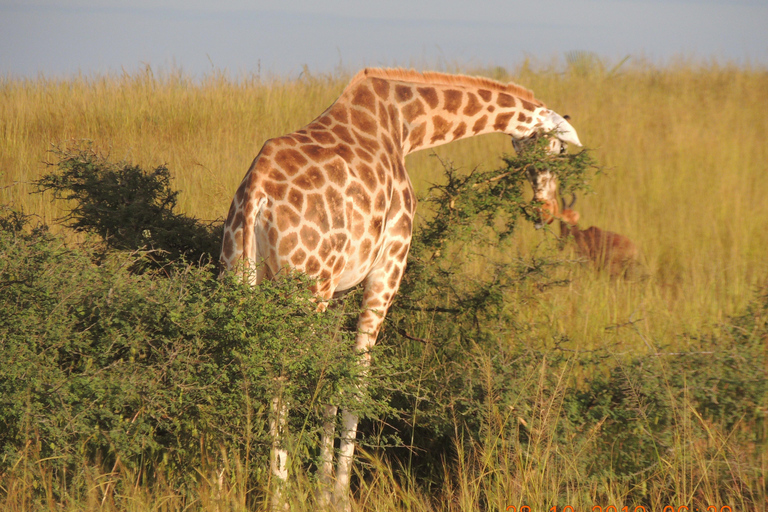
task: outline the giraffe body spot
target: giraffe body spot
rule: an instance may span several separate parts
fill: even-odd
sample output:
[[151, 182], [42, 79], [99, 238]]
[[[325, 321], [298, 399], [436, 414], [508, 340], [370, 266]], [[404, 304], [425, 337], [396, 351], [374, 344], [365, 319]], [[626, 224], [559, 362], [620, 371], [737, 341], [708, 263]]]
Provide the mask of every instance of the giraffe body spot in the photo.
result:
[[300, 152], [294, 149], [282, 149], [275, 154], [275, 162], [288, 176], [292, 176], [297, 173], [299, 169], [300, 169], [308, 163], [307, 158]]
[[351, 118], [353, 126], [365, 133], [375, 135], [378, 130], [378, 126], [374, 117], [362, 110], [356, 109], [352, 109]]
[[277, 183], [269, 181], [265, 181], [262, 186], [263, 191], [274, 200], [278, 201], [282, 200], [285, 196], [288, 186], [286, 183]]
[[512, 117], [514, 116], [515, 112], [508, 112], [506, 113], [499, 113], [496, 118], [494, 124], [494, 129], [498, 131], [502, 131], [506, 130]]
[[461, 106], [463, 94], [457, 90], [449, 89], [444, 91], [444, 107], [447, 112], [455, 114], [457, 113], [460, 106]]
[[323, 197], [323, 195], [316, 193], [309, 193], [306, 198], [306, 208], [304, 214], [305, 219], [310, 222], [315, 223], [319, 228], [320, 232], [324, 233], [328, 231], [330, 225]]
[[297, 212], [290, 206], [284, 204], [278, 206], [276, 209], [277, 225], [278, 229], [283, 232], [291, 228], [299, 225], [301, 218]]
[[506, 108], [512, 108], [516, 106], [516, 102], [515, 97], [509, 94], [501, 92], [499, 94], [496, 102], [499, 107]]
[[478, 94], [482, 99], [483, 101], [487, 102], [491, 101], [492, 97], [492, 93], [490, 90], [484, 89], [480, 89], [478, 90]]
[[467, 128], [467, 127], [466, 123], [462, 121], [455, 129], [453, 133], [454, 140], [460, 138], [465, 135]]
[[342, 125], [336, 125], [331, 130], [339, 139], [345, 143], [349, 144], [353, 144], [355, 141], [348, 129]]
[[373, 88], [375, 92], [382, 100], [386, 100], [389, 98], [390, 86], [388, 81], [378, 78], [373, 78], [371, 81]]
[[324, 169], [329, 180], [336, 185], [342, 187], [345, 185], [347, 178], [347, 174], [346, 167], [342, 161], [334, 161], [324, 166]]
[[395, 98], [398, 102], [403, 103], [411, 99], [413, 95], [412, 89], [408, 86], [400, 85], [395, 86]]
[[361, 107], [375, 113], [376, 109], [376, 99], [372, 91], [364, 84], [360, 84], [355, 90], [353, 94], [352, 103], [356, 106]]
[[431, 138], [431, 143], [433, 144], [437, 141], [444, 140], [448, 132], [452, 127], [452, 123], [437, 114], [432, 120], [433, 126], [433, 134]]
[[463, 111], [463, 114], [469, 117], [474, 116], [481, 111], [483, 107], [481, 102], [480, 102], [475, 94], [471, 93], [467, 93], [468, 98], [468, 102], [466, 106]]
[[313, 228], [305, 224], [300, 230], [300, 234], [303, 245], [310, 251], [314, 251], [319, 244], [320, 236], [319, 232]]
[[426, 134], [426, 123], [421, 123], [412, 129], [408, 138], [411, 148], [418, 148], [423, 144], [423, 140]]
[[418, 87], [417, 91], [420, 95], [427, 103], [427, 104], [431, 109], [435, 109], [439, 103], [439, 99], [436, 91], [434, 87]]
[[409, 123], [412, 123], [417, 117], [427, 114], [421, 101], [415, 100], [406, 105], [402, 110], [404, 119]]
[[278, 255], [284, 257], [288, 256], [292, 252], [298, 241], [298, 237], [295, 232], [287, 235], [283, 237], [280, 241], [278, 248]]
[[487, 124], [488, 119], [488, 115], [483, 115], [483, 116], [477, 119], [473, 126], [473, 132], [476, 134], [483, 130]]

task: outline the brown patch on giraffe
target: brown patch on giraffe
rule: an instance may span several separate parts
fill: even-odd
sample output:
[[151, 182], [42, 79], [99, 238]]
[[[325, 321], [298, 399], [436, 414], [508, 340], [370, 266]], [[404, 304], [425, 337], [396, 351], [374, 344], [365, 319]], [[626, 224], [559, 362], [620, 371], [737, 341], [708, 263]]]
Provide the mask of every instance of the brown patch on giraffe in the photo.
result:
[[298, 237], [295, 232], [287, 235], [283, 237], [279, 244], [278, 248], [278, 252], [279, 256], [286, 257], [292, 252], [298, 241]]
[[452, 126], [451, 122], [438, 115], [437, 115], [432, 118], [433, 128], [433, 134], [431, 138], [430, 143], [434, 144], [437, 141], [446, 139], [446, 135]]
[[323, 167], [329, 180], [337, 186], [342, 187], [346, 184], [347, 176], [346, 168], [345, 164], [341, 161], [337, 160], [327, 164]]
[[229, 256], [233, 254], [234, 250], [234, 243], [232, 234], [228, 230], [224, 234], [222, 245], [222, 254]]
[[306, 260], [307, 254], [303, 249], [299, 247], [290, 258], [291, 262], [294, 266], [299, 266]]
[[355, 157], [354, 152], [349, 145], [345, 144], [340, 144], [335, 147], [333, 151], [346, 162], [351, 162]]
[[412, 191], [408, 188], [402, 189], [403, 203], [405, 210], [412, 213], [415, 209], [415, 206], [412, 194]]
[[303, 208], [304, 194], [294, 188], [291, 188], [288, 193], [287, 198], [288, 201], [297, 211], [301, 212]]
[[384, 145], [385, 152], [384, 156], [388, 159], [390, 154], [394, 153], [394, 145], [391, 138], [387, 134], [383, 134], [380, 138]]
[[355, 148], [355, 152], [358, 157], [362, 160], [369, 163], [373, 162], [374, 159], [372, 155], [368, 152], [363, 149], [358, 147], [359, 148]]
[[410, 244], [405, 244], [399, 255], [400, 260], [402, 261], [406, 261], [410, 246]]
[[439, 103], [439, 99], [435, 88], [431, 87], [418, 87], [417, 90], [421, 97], [426, 101], [428, 105], [431, 109], [435, 109]]
[[353, 199], [355, 205], [361, 209], [364, 213], [369, 214], [371, 210], [371, 200], [369, 195], [358, 182], [354, 182], [349, 185], [345, 191], [345, 195]]
[[464, 108], [463, 113], [465, 115], [471, 117], [475, 115], [482, 110], [483, 106], [474, 93], [468, 92], [467, 94], [468, 98], [468, 102], [466, 107]]
[[524, 112], [520, 111], [518, 115], [517, 121], [523, 123], [525, 123], [527, 118], [526, 114]]
[[313, 140], [304, 130], [300, 130], [291, 135], [294, 140], [300, 144], [312, 144]]
[[390, 201], [389, 210], [387, 214], [387, 221], [389, 222], [393, 220], [402, 210], [402, 206], [401, 195], [399, 191], [395, 190], [392, 193]]
[[536, 106], [536, 105], [523, 99], [521, 99], [522, 107], [526, 110], [531, 111], [531, 112], [535, 110]]
[[325, 116], [322, 116], [324, 117], [319, 118], [317, 122], [324, 127], [326, 127], [330, 126], [333, 122], [329, 117]]
[[309, 158], [316, 162], [321, 163], [326, 161], [332, 158], [336, 155], [332, 149], [315, 144], [311, 144], [302, 146], [301, 149]]
[[305, 225], [301, 228], [300, 233], [302, 244], [310, 251], [314, 251], [318, 244], [320, 240], [320, 236], [319, 232], [310, 226]]
[[387, 110], [383, 103], [379, 102], [379, 123], [381, 127], [385, 132], [389, 131], [389, 119], [387, 114]]
[[386, 179], [386, 172], [381, 162], [377, 162], [376, 165], [376, 173], [378, 181], [382, 184], [385, 183]]
[[390, 86], [389, 82], [385, 80], [378, 78], [373, 78], [371, 81], [374, 90], [378, 96], [382, 99], [386, 100], [389, 98]]
[[339, 257], [333, 267], [333, 273], [337, 275], [342, 271], [346, 263], [345, 259], [341, 257]]
[[486, 124], [487, 126], [488, 117], [487, 115], [483, 115], [483, 116], [477, 119], [473, 126], [473, 132], [476, 134], [485, 128]]
[[461, 105], [463, 95], [459, 90], [449, 89], [444, 91], [445, 110], [451, 113], [456, 114]]
[[362, 84], [356, 88], [353, 94], [352, 103], [356, 106], [364, 108], [374, 113], [376, 112], [376, 99], [372, 91], [365, 85]]
[[388, 285], [390, 289], [396, 289], [399, 283], [400, 275], [400, 271], [399, 266], [394, 273], [393, 271], [388, 280]]
[[307, 194], [306, 201], [306, 208], [304, 214], [304, 218], [308, 221], [316, 224], [322, 233], [327, 232], [330, 227], [328, 216], [326, 209], [323, 195], [316, 193]]
[[330, 242], [332, 249], [337, 252], [342, 252], [347, 242], [348, 238], [347, 234], [343, 232], [338, 232], [330, 236]]
[[423, 140], [426, 134], [426, 123], [421, 123], [414, 128], [409, 135], [409, 141], [412, 149], [419, 147], [423, 144]]
[[349, 121], [347, 108], [337, 102], [329, 111], [330, 116], [340, 123], [347, 124]]
[[409, 100], [413, 97], [413, 93], [411, 88], [407, 86], [397, 85], [395, 88], [395, 98], [397, 102], [403, 103]]
[[364, 239], [360, 245], [359, 253], [359, 257], [360, 261], [368, 261], [370, 253], [372, 248], [372, 242], [368, 239]]
[[306, 273], [310, 275], [315, 275], [319, 272], [322, 267], [320, 261], [314, 256], [310, 256], [307, 261], [304, 267]]
[[278, 231], [275, 227], [271, 227], [267, 233], [270, 246], [274, 247], [277, 242], [278, 235]]
[[487, 102], [491, 101], [492, 97], [492, 93], [490, 90], [484, 89], [480, 89], [477, 91], [479, 96], [486, 102]]
[[334, 188], [330, 187], [325, 191], [326, 202], [331, 219], [333, 229], [343, 229], [345, 226], [345, 218], [344, 214], [345, 210], [345, 198]]
[[412, 123], [416, 118], [422, 115], [427, 114], [422, 103], [420, 100], [415, 100], [402, 108], [403, 117], [408, 123]]
[[379, 216], [372, 218], [369, 224], [368, 229], [369, 234], [377, 241], [381, 234], [381, 229], [383, 222], [383, 218]]
[[[259, 156], [269, 156], [273, 153], [273, 149], [274, 149], [272, 144], [269, 144], [273, 141], [269, 140], [263, 145], [263, 146], [259, 153]], [[254, 159], [252, 166], [256, 163], [256, 159]], [[258, 160], [258, 155], [257, 158]]]
[[353, 144], [355, 141], [348, 129], [344, 126], [340, 125], [337, 125], [332, 128], [332, 132], [340, 139], [344, 142], [348, 144]]
[[328, 238], [323, 238], [320, 247], [318, 251], [318, 256], [321, 261], [325, 261], [331, 253], [333, 248], [331, 243]]
[[232, 225], [238, 227], [240, 227], [244, 225], [245, 215], [244, 217], [244, 213], [242, 210], [238, 211], [237, 211], [232, 221]]
[[275, 162], [281, 169], [285, 171], [288, 176], [292, 176], [297, 173], [299, 169], [303, 168], [308, 162], [307, 158], [303, 154], [296, 150], [292, 149], [282, 149], [275, 154]]
[[280, 201], [284, 198], [288, 185], [284, 183], [276, 183], [269, 181], [265, 181], [262, 185], [263, 191], [269, 196], [276, 201]]
[[379, 190], [374, 200], [373, 207], [374, 211], [383, 212], [386, 207], [386, 198], [385, 194], [383, 190]]
[[272, 180], [275, 181], [283, 181], [287, 180], [287, 177], [277, 169], [271, 169], [268, 175], [267, 174], [267, 178]]
[[493, 105], [488, 105], [487, 110], [489, 113], [493, 113], [496, 109], [497, 108]]
[[321, 188], [325, 183], [325, 178], [320, 168], [316, 166], [312, 166], [293, 180], [293, 184], [305, 190], [316, 189]]
[[502, 113], [498, 114], [495, 120], [494, 125], [494, 129], [498, 131], [502, 131], [506, 130], [512, 117], [516, 114], [513, 112], [508, 112], [506, 113]]
[[297, 212], [290, 206], [283, 204], [276, 207], [277, 226], [280, 231], [285, 231], [292, 227], [298, 226], [301, 220], [301, 218]]
[[391, 233], [393, 236], [405, 238], [406, 239], [410, 237], [412, 232], [412, 223], [410, 218], [407, 214], [403, 214], [398, 221], [392, 228]]
[[377, 153], [381, 146], [377, 139], [361, 136], [363, 135], [356, 134], [359, 145], [366, 151], [372, 154]]
[[389, 256], [392, 256], [399, 252], [402, 249], [403, 243], [398, 241], [395, 241], [389, 246], [388, 251]]
[[[239, 205], [243, 203], [245, 196], [247, 184], [246, 180], [243, 180], [239, 186], [235, 194], [235, 200], [237, 203]], [[233, 207], [235, 206], [234, 201], [231, 206]]]
[[368, 190], [372, 192], [375, 190], [378, 183], [374, 170], [371, 167], [364, 163], [360, 163], [357, 167], [359, 177]]
[[515, 97], [509, 94], [503, 93], [499, 93], [497, 100], [497, 105], [503, 108], [511, 108], [516, 106], [516, 101]]
[[467, 127], [466, 123], [462, 121], [456, 128], [453, 132], [453, 134], [454, 140], [460, 138], [466, 133]]
[[356, 109], [352, 109], [351, 118], [352, 123], [356, 128], [365, 133], [375, 135], [378, 130], [378, 125], [374, 117], [364, 111]]

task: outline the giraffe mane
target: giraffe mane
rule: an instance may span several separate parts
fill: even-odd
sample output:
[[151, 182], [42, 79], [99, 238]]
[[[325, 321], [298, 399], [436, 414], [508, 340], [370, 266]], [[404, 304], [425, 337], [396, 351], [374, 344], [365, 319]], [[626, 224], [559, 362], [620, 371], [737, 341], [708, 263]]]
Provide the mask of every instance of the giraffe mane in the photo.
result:
[[462, 75], [457, 75], [431, 71], [421, 72], [412, 69], [392, 68], [365, 68], [356, 74], [352, 79], [346, 89], [350, 88], [366, 78], [377, 78], [415, 83], [442, 85], [459, 85], [484, 88], [508, 93], [520, 98], [531, 102], [538, 106], [545, 107], [544, 103], [537, 99], [532, 91], [512, 82], [504, 83], [485, 77]]

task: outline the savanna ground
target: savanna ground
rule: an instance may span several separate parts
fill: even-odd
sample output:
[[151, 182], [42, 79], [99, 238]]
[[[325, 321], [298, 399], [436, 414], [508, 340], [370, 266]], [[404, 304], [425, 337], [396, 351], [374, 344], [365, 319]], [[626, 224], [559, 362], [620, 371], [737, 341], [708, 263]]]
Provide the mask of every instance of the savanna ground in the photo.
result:
[[[629, 236], [642, 250], [642, 275], [614, 281], [560, 249], [555, 227], [537, 231], [524, 218], [527, 184], [509, 181], [514, 212], [492, 204], [494, 221], [481, 228], [483, 208], [471, 191], [487, 191], [512, 163], [500, 157], [513, 153], [508, 137], [490, 134], [409, 156], [407, 167], [419, 197], [421, 241], [413, 247], [410, 278], [381, 338], [380, 374], [365, 403], [364, 441], [353, 504], [359, 510], [499, 510], [526, 505], [532, 510], [605, 508], [765, 510], [767, 491], [768, 339], [768, 200], [768, 72], [765, 68], [682, 61], [661, 66], [630, 61], [614, 69], [591, 57], [558, 64], [459, 71], [518, 82], [572, 122], [597, 165], [574, 179], [583, 226], [594, 225]], [[116, 247], [56, 223], [76, 202], [55, 199], [55, 186], [40, 187], [40, 178], [66, 162], [107, 167], [121, 161], [148, 170], [166, 166], [177, 196], [157, 210], [220, 222], [243, 174], [265, 140], [301, 128], [334, 101], [352, 74], [304, 75], [294, 80], [253, 76], [236, 80], [218, 74], [196, 83], [177, 73], [155, 76], [149, 69], [138, 75], [0, 81], [0, 202], [6, 210], [1, 277], [5, 369], [0, 373], [1, 415], [0, 506], [5, 510], [240, 510], [265, 508], [268, 488], [266, 418], [275, 375], [288, 375], [302, 381], [283, 391], [294, 398], [295, 452], [291, 508], [312, 510], [318, 405], [342, 389], [348, 376], [344, 328], [351, 302], [320, 317], [276, 298], [301, 293], [302, 286], [264, 289], [255, 299], [234, 283], [217, 283], [210, 268], [157, 261], [129, 246]], [[442, 200], [447, 190], [469, 190], [458, 228], [440, 227], [435, 220], [452, 217], [457, 205]], [[520, 218], [499, 238], [499, 219]], [[291, 339], [312, 348], [292, 353]], [[279, 363], [265, 363], [275, 352], [287, 354]], [[456, 236], [445, 245], [440, 228]], [[12, 210], [32, 216], [24, 224]], [[332, 337], [336, 353], [322, 347]]]

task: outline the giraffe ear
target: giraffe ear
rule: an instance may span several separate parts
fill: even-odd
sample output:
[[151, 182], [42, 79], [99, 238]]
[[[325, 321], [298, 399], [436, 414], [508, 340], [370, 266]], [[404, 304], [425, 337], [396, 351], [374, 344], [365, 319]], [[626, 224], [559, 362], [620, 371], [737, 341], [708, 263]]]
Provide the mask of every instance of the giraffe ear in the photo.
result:
[[581, 147], [582, 145], [575, 130], [569, 122], [563, 117], [551, 110], [545, 117], [545, 126], [549, 129], [555, 131], [556, 135], [561, 141]]

